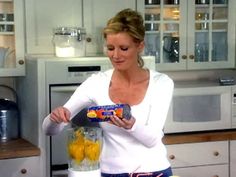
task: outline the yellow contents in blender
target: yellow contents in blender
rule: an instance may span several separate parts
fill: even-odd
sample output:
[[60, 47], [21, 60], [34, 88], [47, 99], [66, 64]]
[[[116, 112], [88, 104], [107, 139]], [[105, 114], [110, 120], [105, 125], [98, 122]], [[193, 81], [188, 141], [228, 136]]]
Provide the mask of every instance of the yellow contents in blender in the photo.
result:
[[85, 143], [85, 158], [86, 156], [89, 160], [93, 161], [97, 161], [99, 159], [100, 153], [100, 145], [99, 141], [94, 142], [90, 140], [87, 140], [86, 138]]
[[91, 140], [86, 138], [82, 133], [81, 130], [77, 130], [75, 133], [75, 139], [68, 144], [68, 152], [71, 158], [74, 159], [77, 164], [81, 163], [85, 158], [86, 158], [91, 161], [95, 161], [99, 160], [100, 152], [100, 147], [101, 145], [99, 141], [98, 140], [94, 142], [94, 141]]

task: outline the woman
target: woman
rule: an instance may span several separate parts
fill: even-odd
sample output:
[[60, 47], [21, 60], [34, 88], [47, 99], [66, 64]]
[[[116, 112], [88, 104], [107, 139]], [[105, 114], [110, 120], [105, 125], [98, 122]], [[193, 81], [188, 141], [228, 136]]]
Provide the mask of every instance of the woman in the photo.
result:
[[44, 120], [43, 127], [47, 134], [55, 134], [61, 131], [65, 124], [61, 122], [66, 123], [83, 108], [92, 105], [109, 105], [119, 103], [128, 103], [131, 107], [132, 118], [128, 120], [113, 116], [109, 122], [103, 122], [99, 124], [103, 130], [103, 147], [100, 159], [100, 165], [103, 177], [126, 177], [131, 176], [168, 177], [172, 175], [170, 164], [166, 156], [166, 150], [164, 144], [162, 143], [163, 131], [162, 131], [166, 118], [173, 91], [173, 82], [167, 75], [151, 70], [143, 68], [143, 61], [140, 55], [144, 49], [144, 42], [145, 30], [142, 17], [139, 13], [130, 9], [125, 9], [109, 20], [103, 32], [106, 43], [106, 52], [114, 68], [110, 70], [93, 75], [80, 85], [65, 105], [57, 108]]

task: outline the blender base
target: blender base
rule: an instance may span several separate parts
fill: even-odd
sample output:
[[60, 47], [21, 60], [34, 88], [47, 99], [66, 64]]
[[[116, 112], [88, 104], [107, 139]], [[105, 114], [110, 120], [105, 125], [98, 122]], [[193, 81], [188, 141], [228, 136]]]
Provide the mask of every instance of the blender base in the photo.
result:
[[68, 177], [101, 177], [101, 173], [100, 169], [89, 171], [76, 171], [71, 168], [69, 168], [68, 171]]

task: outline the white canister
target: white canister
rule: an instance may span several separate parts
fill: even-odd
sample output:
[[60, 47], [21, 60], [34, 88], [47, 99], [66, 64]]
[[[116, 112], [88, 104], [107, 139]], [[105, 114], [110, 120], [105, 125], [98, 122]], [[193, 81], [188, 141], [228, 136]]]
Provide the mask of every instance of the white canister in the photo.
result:
[[60, 27], [55, 29], [54, 28], [53, 44], [54, 42], [55, 50], [55, 55], [58, 57], [78, 57], [85, 56], [86, 54], [86, 50], [85, 37], [86, 33], [84, 28], [72, 27]]

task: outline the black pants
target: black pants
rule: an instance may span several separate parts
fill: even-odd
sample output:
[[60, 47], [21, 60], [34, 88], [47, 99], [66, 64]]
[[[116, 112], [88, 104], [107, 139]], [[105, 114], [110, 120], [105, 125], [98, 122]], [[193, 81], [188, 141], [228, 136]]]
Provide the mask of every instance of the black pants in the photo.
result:
[[171, 168], [166, 169], [161, 171], [153, 172], [134, 173], [131, 174], [127, 173], [117, 174], [112, 174], [102, 173], [101, 176], [104, 177], [169, 177], [173, 175], [172, 172]]

